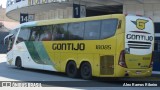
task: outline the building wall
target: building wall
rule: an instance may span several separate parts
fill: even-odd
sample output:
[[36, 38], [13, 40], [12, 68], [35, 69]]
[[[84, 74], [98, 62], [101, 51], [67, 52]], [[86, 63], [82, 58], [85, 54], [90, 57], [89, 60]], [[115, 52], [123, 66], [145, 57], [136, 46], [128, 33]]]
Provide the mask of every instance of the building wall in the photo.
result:
[[123, 13], [126, 14], [133, 14], [146, 16], [152, 18], [153, 21], [156, 22], [160, 22], [160, 3], [159, 2], [156, 4], [157, 3], [153, 4], [125, 4], [123, 7]]
[[[73, 17], [73, 14], [72, 5], [69, 4], [67, 0], [46, 0], [46, 2], [42, 2], [45, 0], [22, 0], [24, 1], [16, 2], [17, 3], [13, 2], [11, 3], [13, 4], [9, 4], [6, 9], [6, 13], [8, 17], [18, 21], [20, 21], [19, 18], [20, 20], [19, 16], [20, 18], [20, 13], [25, 13], [34, 15], [34, 20], [39, 20], [54, 19], [71, 18]], [[13, 0], [9, 0], [7, 1], [11, 1]]]
[[0, 21], [7, 21], [16, 22], [14, 20], [10, 19], [6, 16], [6, 9], [4, 7], [3, 9], [1, 5], [0, 8]]
[[72, 7], [67, 7], [64, 9], [59, 9], [51, 10], [44, 12], [36, 13], [35, 16], [35, 20], [40, 20], [53, 19], [59, 19], [68, 18], [72, 18], [73, 16], [72, 12], [73, 13]]

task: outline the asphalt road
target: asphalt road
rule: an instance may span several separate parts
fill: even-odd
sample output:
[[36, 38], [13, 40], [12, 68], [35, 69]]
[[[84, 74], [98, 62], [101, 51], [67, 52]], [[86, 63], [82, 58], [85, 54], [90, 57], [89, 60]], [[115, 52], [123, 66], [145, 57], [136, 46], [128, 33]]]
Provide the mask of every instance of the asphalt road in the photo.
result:
[[[8, 66], [5, 61], [6, 59], [4, 55], [0, 55], [0, 81], [18, 81], [29, 82], [34, 83], [32, 82], [42, 83], [42, 86], [49, 87], [62, 87], [62, 89], [66, 88], [70, 90], [71, 89], [75, 90], [76, 89], [83, 89], [99, 90], [103, 89], [114, 90], [118, 90], [116, 89], [122, 90], [126, 89], [133, 90], [138, 89], [143, 90], [151, 90], [149, 89], [155, 90], [159, 90], [160, 88], [160, 87], [134, 87], [132, 86], [126, 87], [122, 86], [127, 82], [129, 84], [136, 83], [134, 84], [138, 84], [149, 83], [145, 81], [149, 81], [150, 83], [154, 83], [151, 81], [160, 81], [160, 76], [156, 76], [140, 78], [121, 78], [117, 79], [113, 78], [93, 78], [93, 80], [84, 80], [80, 78], [75, 79], [67, 77], [67, 75], [63, 73], [60, 73], [48, 71], [40, 70], [26, 69], [22, 70], [18, 69], [15, 67]], [[144, 81], [145, 82], [140, 82], [140, 81]]]

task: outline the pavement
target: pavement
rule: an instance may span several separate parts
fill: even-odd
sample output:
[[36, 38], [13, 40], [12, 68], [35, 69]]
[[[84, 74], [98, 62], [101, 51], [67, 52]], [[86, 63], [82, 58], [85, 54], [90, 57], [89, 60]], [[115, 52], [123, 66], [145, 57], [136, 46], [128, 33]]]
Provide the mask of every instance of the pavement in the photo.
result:
[[5, 62], [6, 60], [6, 54], [0, 54], [0, 62]]

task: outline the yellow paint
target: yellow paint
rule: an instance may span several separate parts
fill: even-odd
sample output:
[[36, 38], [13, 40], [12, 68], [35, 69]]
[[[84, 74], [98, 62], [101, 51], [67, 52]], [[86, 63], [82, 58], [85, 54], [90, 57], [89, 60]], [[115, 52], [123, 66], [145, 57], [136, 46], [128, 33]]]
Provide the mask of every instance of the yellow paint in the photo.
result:
[[125, 59], [127, 60], [126, 63], [128, 65], [128, 69], [129, 68], [135, 69], [133, 68], [137, 69], [144, 68], [148, 68], [151, 61], [151, 54], [147, 55], [138, 55], [126, 54]]

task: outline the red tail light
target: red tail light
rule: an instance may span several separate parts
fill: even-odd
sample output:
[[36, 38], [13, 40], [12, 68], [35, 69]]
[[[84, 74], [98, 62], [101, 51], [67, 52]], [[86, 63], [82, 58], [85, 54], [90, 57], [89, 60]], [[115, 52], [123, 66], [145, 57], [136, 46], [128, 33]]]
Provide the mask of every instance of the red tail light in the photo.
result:
[[151, 61], [149, 67], [150, 68], [154, 67], [153, 66], [153, 59], [154, 55], [152, 51]]
[[123, 67], [126, 68], [127, 68], [127, 66], [125, 60], [125, 52], [126, 51], [122, 50], [119, 57], [119, 61], [118, 64]]

